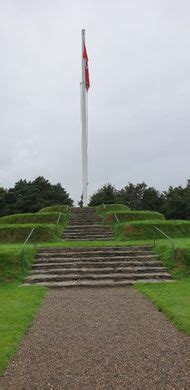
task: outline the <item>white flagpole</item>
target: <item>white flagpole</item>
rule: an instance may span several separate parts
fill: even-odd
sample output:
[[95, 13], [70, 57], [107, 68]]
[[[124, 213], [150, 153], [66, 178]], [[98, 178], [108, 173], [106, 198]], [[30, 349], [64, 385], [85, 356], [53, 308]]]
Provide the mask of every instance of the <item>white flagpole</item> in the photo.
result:
[[88, 94], [85, 83], [85, 62], [83, 56], [85, 40], [85, 31], [83, 28], [82, 33], [82, 72], [81, 93], [81, 111], [82, 133], [82, 186], [83, 202], [83, 206], [87, 207], [87, 196], [88, 176], [88, 126], [87, 105], [87, 94]]

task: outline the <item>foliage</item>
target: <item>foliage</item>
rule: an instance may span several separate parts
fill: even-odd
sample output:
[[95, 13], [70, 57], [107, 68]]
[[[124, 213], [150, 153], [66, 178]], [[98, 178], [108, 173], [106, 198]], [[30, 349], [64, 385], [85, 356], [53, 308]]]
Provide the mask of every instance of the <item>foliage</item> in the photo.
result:
[[177, 281], [170, 283], [146, 284], [139, 284], [135, 286], [138, 290], [150, 298], [159, 310], [164, 312], [165, 314], [178, 329], [185, 332], [186, 334], [190, 335], [190, 309], [189, 311], [190, 303], [190, 278], [182, 281]]
[[11, 283], [7, 284], [1, 284], [0, 287], [0, 374], [2, 373], [11, 357], [15, 352], [24, 333], [33, 319], [46, 291], [46, 289], [42, 287], [33, 287], [24, 288], [20, 287], [17, 283]]
[[0, 189], [0, 215], [5, 215], [17, 213], [35, 212], [45, 207], [53, 205], [62, 203], [63, 204], [72, 205], [73, 202], [69, 195], [64, 188], [62, 188], [61, 184], [52, 185], [49, 181], [42, 177], [38, 177], [33, 181], [20, 180], [16, 183], [14, 187], [8, 190]]
[[117, 191], [115, 188], [115, 187], [108, 183], [108, 184], [103, 185], [97, 192], [92, 195], [89, 202], [89, 206], [96, 206], [104, 204], [111, 204], [118, 203], [117, 200]]
[[147, 210], [157, 211], [160, 209], [162, 202], [162, 197], [160, 193], [155, 189], [152, 187], [147, 188], [147, 185], [143, 182], [136, 185], [130, 183], [118, 192], [118, 195], [121, 203], [127, 204], [131, 209], [135, 209], [140, 210], [142, 209]]
[[183, 188], [180, 186], [178, 187], [169, 187], [168, 192], [164, 192], [165, 198], [165, 200], [162, 206], [162, 209], [167, 219], [190, 219], [190, 189], [189, 187]]
[[169, 187], [168, 191], [161, 192], [157, 191], [154, 187], [149, 187], [143, 182], [135, 185], [129, 182], [123, 189], [117, 190], [112, 184], [105, 185], [92, 195], [90, 199], [89, 205], [93, 206], [97, 206], [103, 204], [116, 204], [118, 203], [127, 205], [130, 209], [139, 210], [143, 210], [158, 211], [164, 214], [167, 219], [190, 219], [190, 186], [187, 185], [185, 188], [180, 187]]

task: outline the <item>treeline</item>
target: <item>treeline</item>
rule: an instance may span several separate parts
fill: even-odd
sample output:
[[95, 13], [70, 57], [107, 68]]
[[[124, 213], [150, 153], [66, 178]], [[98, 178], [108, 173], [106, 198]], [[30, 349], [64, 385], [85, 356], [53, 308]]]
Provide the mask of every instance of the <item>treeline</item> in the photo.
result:
[[47, 180], [43, 177], [38, 177], [33, 181], [21, 180], [16, 183], [14, 187], [7, 190], [3, 188], [0, 188], [0, 216], [17, 213], [34, 212], [39, 211], [41, 208], [57, 204], [66, 204], [72, 206], [74, 201], [69, 197], [69, 195], [63, 187], [62, 187], [60, 183], [53, 185]]
[[164, 214], [167, 219], [190, 219], [190, 188], [188, 185], [184, 188], [180, 186], [176, 187], [169, 187], [167, 191], [160, 192], [153, 187], [148, 187], [145, 182], [134, 185], [135, 184], [130, 183], [123, 188], [118, 190], [112, 184], [107, 184], [102, 187], [95, 193], [91, 197], [89, 202], [89, 206], [96, 206], [102, 204], [111, 204], [111, 203], [115, 204], [119, 203], [124, 204], [128, 206], [134, 210], [147, 210], [158, 211]]

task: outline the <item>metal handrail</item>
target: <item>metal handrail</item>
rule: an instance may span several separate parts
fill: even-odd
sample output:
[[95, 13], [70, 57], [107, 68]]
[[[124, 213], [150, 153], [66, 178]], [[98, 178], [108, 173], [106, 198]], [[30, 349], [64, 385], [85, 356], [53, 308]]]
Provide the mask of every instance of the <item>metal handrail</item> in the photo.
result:
[[[172, 257], [172, 261], [175, 262], [175, 251], [174, 240], [165, 233], [158, 228], [154, 226], [152, 227], [157, 231], [158, 231], [164, 236], [171, 242], [171, 249]], [[156, 235], [154, 231], [154, 246], [156, 246]]]
[[119, 224], [119, 220], [115, 212], [113, 214], [118, 224]]
[[57, 225], [58, 225], [61, 218], [62, 213], [60, 212], [57, 219], [56, 224]]
[[33, 234], [33, 241], [34, 249], [36, 249], [36, 228], [32, 228], [26, 239], [23, 244], [19, 252], [20, 256], [20, 260], [21, 266], [24, 270], [25, 267], [25, 249], [26, 245]]

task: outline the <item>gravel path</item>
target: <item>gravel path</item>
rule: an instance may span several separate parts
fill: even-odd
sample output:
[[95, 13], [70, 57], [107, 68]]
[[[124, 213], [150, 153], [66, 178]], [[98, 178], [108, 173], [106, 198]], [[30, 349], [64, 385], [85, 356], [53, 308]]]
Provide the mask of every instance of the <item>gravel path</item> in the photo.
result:
[[165, 318], [163, 314], [158, 312], [147, 299], [131, 288], [89, 289], [75, 289], [53, 290], [49, 291], [37, 317], [29, 331], [22, 341], [19, 351], [11, 362], [4, 376], [0, 380], [0, 389], [29, 390], [47, 389], [83, 390], [140, 389], [145, 390], [158, 389], [190, 389], [190, 338], [179, 333]]

